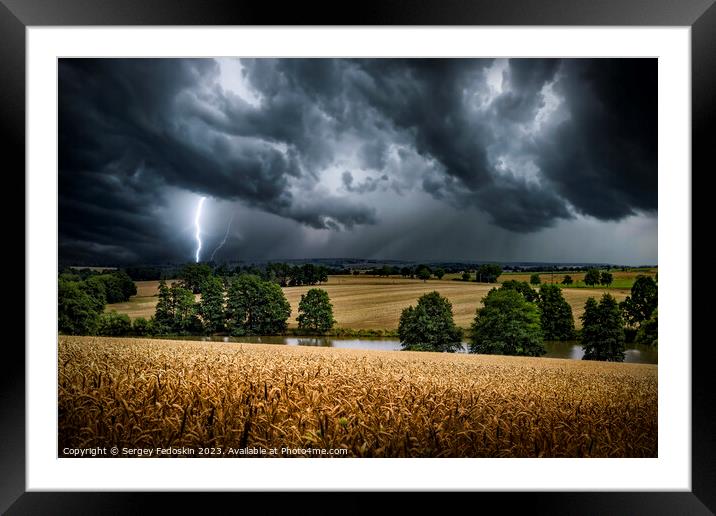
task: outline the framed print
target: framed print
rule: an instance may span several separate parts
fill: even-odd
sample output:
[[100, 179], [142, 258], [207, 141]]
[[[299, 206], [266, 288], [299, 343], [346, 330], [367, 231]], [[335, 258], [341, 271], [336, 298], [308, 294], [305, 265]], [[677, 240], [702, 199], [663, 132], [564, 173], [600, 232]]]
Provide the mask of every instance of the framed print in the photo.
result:
[[0, 14], [7, 79], [3, 81], [2, 114], [26, 194], [25, 353], [3, 379], [2, 465], [13, 473], [3, 484], [2, 508], [10, 514], [75, 511], [84, 504], [95, 512], [143, 503], [139, 491], [382, 491], [512, 491], [549, 512], [587, 511], [596, 503], [612, 512], [711, 512], [714, 506], [713, 423], [707, 383], [708, 347], [692, 339], [691, 174], [713, 157], [705, 129], [713, 119], [713, 4], [694, 1], [673, 9], [665, 1], [580, 9], [580, 4], [426, 4], [409, 11], [384, 2], [349, 19], [312, 18], [311, 13], [189, 4], [168, 11], [158, 5], [96, 9], [74, 1], [51, 7], [39, 2], [6, 2]]

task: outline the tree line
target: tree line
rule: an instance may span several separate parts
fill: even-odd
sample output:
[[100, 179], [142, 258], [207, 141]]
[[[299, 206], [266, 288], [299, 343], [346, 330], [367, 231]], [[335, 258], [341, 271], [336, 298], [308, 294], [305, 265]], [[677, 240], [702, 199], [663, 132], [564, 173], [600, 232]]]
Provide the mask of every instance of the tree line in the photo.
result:
[[295, 265], [280, 262], [276, 263], [240, 265], [233, 267], [225, 263], [216, 264], [211, 263], [193, 263], [180, 266], [135, 266], [124, 269], [127, 274], [135, 281], [141, 281], [182, 279], [187, 276], [204, 276], [211, 275], [226, 277], [242, 274], [251, 274], [259, 276], [263, 279], [277, 282], [282, 286], [290, 286], [311, 285], [327, 281], [327, 275], [348, 275], [352, 273], [351, 269], [311, 264]]
[[[136, 292], [136, 286], [124, 271], [88, 274], [84, 277], [62, 273], [59, 279], [58, 324], [60, 333], [115, 336], [206, 335], [222, 333], [234, 336], [281, 334], [287, 330], [291, 309], [282, 289], [276, 281], [245, 273], [226, 277], [209, 274], [200, 265], [186, 268], [182, 280], [169, 285], [161, 279], [155, 315], [149, 319], [137, 318], [133, 321], [125, 314], [103, 313], [106, 303], [125, 301]], [[591, 297], [586, 301], [581, 332], [576, 332], [571, 308], [558, 285], [542, 284], [537, 291], [527, 283], [511, 280], [490, 291], [484, 299], [467, 334], [470, 351], [476, 353], [539, 356], [545, 353], [544, 341], [580, 339], [585, 352], [584, 359], [623, 361], [627, 332], [638, 343], [656, 346], [658, 342], [657, 283], [652, 277], [638, 276], [627, 299], [620, 304], [606, 292], [599, 301]], [[415, 305], [402, 310], [398, 331], [402, 347], [409, 350], [456, 351], [462, 348], [463, 330], [454, 324], [451, 302], [435, 291], [422, 296]], [[332, 304], [325, 289], [313, 288], [301, 296], [297, 316], [299, 330], [324, 334], [335, 326]]]
[[[235, 335], [278, 333], [285, 331], [290, 308], [280, 287], [322, 284], [327, 281], [329, 271], [326, 267], [309, 264], [292, 266], [284, 263], [274, 263], [262, 268], [251, 266], [233, 268], [213, 268], [207, 264], [186, 264], [176, 275], [178, 280], [169, 287], [164, 279], [160, 280], [159, 297], [156, 315], [150, 319], [138, 318], [133, 321], [125, 314], [104, 313], [106, 305], [126, 301], [137, 292], [135, 283], [125, 270], [104, 271], [63, 269], [58, 277], [58, 328], [61, 333], [89, 335], [97, 334], [110, 336], [131, 335], [141, 336], [170, 334], [177, 335], [206, 334], [225, 332]], [[141, 268], [140, 273], [150, 275], [153, 271]], [[195, 303], [195, 294], [201, 294], [201, 302]], [[309, 301], [316, 298], [311, 294]]]
[[[439, 280], [443, 278], [446, 273], [462, 272], [461, 281], [472, 281], [490, 283], [495, 283], [502, 272], [502, 267], [498, 264], [484, 264], [479, 266], [473, 270], [465, 270], [439, 266], [435, 267], [431, 267], [425, 264], [419, 264], [414, 266], [402, 266], [402, 267], [386, 265], [365, 270], [362, 274], [380, 277], [400, 276], [403, 278], [420, 279], [425, 282], [433, 277]], [[357, 276], [361, 274], [360, 270], [354, 269], [353, 274]]]
[[[64, 327], [63, 333], [95, 334], [107, 336], [177, 336], [227, 334], [233, 336], [262, 335], [277, 335], [286, 331], [291, 313], [291, 308], [281, 287], [276, 283], [251, 274], [241, 274], [227, 278], [209, 276], [198, 289], [201, 296], [198, 302], [189, 282], [177, 281], [170, 285], [164, 280], [160, 280], [157, 305], [154, 316], [147, 319], [141, 317], [131, 320], [128, 315], [112, 312], [101, 315], [95, 327]], [[317, 333], [325, 333], [334, 327], [333, 307], [325, 290], [313, 288], [302, 295], [299, 303], [297, 320], [299, 330]]]
[[[195, 302], [192, 292], [176, 283], [169, 287], [164, 282], [160, 283], [159, 299], [155, 315], [149, 324], [154, 326], [154, 334], [204, 334], [227, 333], [232, 336], [265, 335], [281, 334], [286, 331], [291, 308], [280, 286], [276, 283], [251, 274], [240, 274], [225, 282], [216, 277], [209, 278], [202, 289], [200, 302]], [[299, 329], [322, 333], [331, 329], [334, 324], [332, 305], [325, 290], [313, 288], [302, 295], [299, 303], [297, 320]]]
[[[473, 353], [511, 355], [540, 356], [546, 353], [544, 340], [571, 340], [576, 338], [581, 341], [585, 360], [623, 361], [627, 331], [635, 331], [635, 342], [656, 347], [658, 331], [657, 310], [658, 294], [656, 280], [647, 276], [638, 276], [627, 299], [620, 304], [606, 292], [599, 301], [590, 297], [585, 304], [581, 331], [576, 331], [571, 307], [564, 298], [560, 287], [556, 285], [542, 284], [537, 292], [527, 282], [509, 281], [503, 283], [500, 288], [493, 288], [483, 300], [483, 306], [477, 309], [475, 318], [467, 333], [469, 351]], [[398, 332], [404, 350], [455, 352], [462, 348], [463, 330], [455, 325], [450, 301], [435, 291], [422, 296], [415, 305], [402, 310]]]
[[189, 288], [195, 293], [199, 293], [202, 285], [212, 277], [217, 277], [225, 279], [242, 275], [252, 275], [277, 284], [282, 287], [303, 286], [310, 286], [327, 282], [329, 274], [340, 272], [326, 267], [309, 263], [301, 265], [292, 265], [285, 263], [268, 263], [263, 268], [254, 265], [240, 266], [233, 268], [224, 265], [214, 268], [207, 264], [200, 263], [198, 264], [187, 264], [178, 272], [177, 277], [185, 288]]
[[61, 333], [89, 335], [104, 331], [103, 325], [107, 322], [103, 315], [106, 304], [126, 301], [137, 292], [135, 282], [123, 271], [97, 272], [87, 269], [79, 273], [73, 271], [60, 273], [58, 280], [58, 328]]
[[[584, 280], [585, 285], [590, 286], [610, 286], [613, 282], [614, 278], [612, 273], [608, 271], [601, 271], [595, 268], [586, 269]], [[530, 276], [530, 284], [537, 285], [541, 284], [542, 280], [539, 273], [532, 273]], [[562, 283], [564, 285], [572, 285], [574, 282], [573, 278], [569, 275], [564, 275]]]

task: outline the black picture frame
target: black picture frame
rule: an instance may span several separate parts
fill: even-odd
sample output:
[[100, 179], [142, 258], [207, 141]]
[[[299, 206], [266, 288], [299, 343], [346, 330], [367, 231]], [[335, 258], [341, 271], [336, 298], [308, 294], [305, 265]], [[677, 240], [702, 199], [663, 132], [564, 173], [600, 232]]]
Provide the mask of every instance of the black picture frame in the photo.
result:
[[[3, 160], [6, 172], [25, 170], [25, 30], [28, 26], [139, 25], [463, 25], [690, 26], [692, 42], [692, 179], [713, 170], [715, 147], [708, 134], [715, 121], [716, 89], [716, 7], [713, 0], [479, 0], [364, 1], [350, 5], [296, 2], [283, 6], [257, 2], [143, 0], [0, 0], [0, 61], [3, 73], [0, 82], [0, 131], [4, 145]], [[0, 378], [0, 512], [11, 514], [93, 514], [143, 512], [149, 503], [160, 503], [163, 511], [178, 510], [184, 512], [233, 503], [241, 496], [241, 508], [254, 501], [266, 505], [267, 494], [203, 493], [191, 496], [187, 493], [135, 493], [25, 492], [25, 354], [21, 346], [11, 346], [9, 338], [3, 347], [4, 367]], [[479, 493], [480, 503], [496, 502], [507, 508], [520, 504], [538, 513], [611, 514], [712, 514], [716, 509], [716, 459], [714, 448], [716, 441], [709, 339], [695, 340], [692, 344], [692, 492]], [[375, 509], [374, 505], [356, 492], [342, 495], [338, 509], [331, 501], [316, 503], [315, 493], [271, 493], [271, 514], [283, 509], [278, 506], [310, 508], [312, 512], [364, 513]], [[7, 192], [25, 192], [24, 173], [5, 173]], [[413, 493], [406, 502], [423, 505], [423, 494]], [[694, 321], [707, 311], [692, 302]], [[10, 210], [4, 206], [5, 221]], [[25, 269], [25, 277], [33, 272]]]

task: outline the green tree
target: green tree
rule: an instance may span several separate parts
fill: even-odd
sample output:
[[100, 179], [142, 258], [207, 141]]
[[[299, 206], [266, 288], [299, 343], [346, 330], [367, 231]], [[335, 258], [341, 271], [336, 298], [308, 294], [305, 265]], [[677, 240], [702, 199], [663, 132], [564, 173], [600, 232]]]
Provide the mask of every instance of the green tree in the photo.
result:
[[183, 287], [178, 283], [173, 283], [170, 289], [171, 295], [171, 302], [173, 309], [173, 318], [171, 330], [175, 333], [182, 334], [194, 333], [200, 330], [200, 322], [197, 317], [197, 310], [194, 295], [191, 290]]
[[595, 299], [590, 297], [585, 304], [585, 311], [581, 318], [582, 322], [581, 340], [584, 353], [583, 360], [616, 361], [620, 362], [624, 360], [624, 351], [625, 339], [623, 321], [619, 305], [612, 295], [605, 293], [598, 304]]
[[387, 265], [382, 265], [384, 266], [379, 269], [377, 269], [377, 275], [380, 277], [388, 277], [392, 274], [393, 270], [393, 268]]
[[571, 276], [569, 275], [565, 275], [562, 282], [563, 285], [569, 285], [573, 284], [573, 280]]
[[121, 314], [114, 311], [102, 314], [99, 319], [98, 332], [97, 330], [98, 335], [116, 337], [127, 336], [132, 333], [132, 322], [127, 314]]
[[521, 293], [511, 289], [492, 289], [483, 300], [484, 306], [477, 310], [475, 319], [471, 327], [470, 338], [470, 352], [486, 354], [540, 356], [547, 352], [544, 347], [539, 312], [535, 304], [527, 301]]
[[132, 326], [131, 333], [136, 336], [142, 337], [143, 336], [151, 336], [156, 334], [155, 329], [154, 322], [154, 318], [151, 318], [148, 320], [142, 317], [138, 317], [132, 321]]
[[530, 283], [533, 285], [538, 285], [541, 283], [541, 279], [539, 274], [537, 273], [533, 273], [530, 277]]
[[655, 308], [651, 316], [648, 320], [642, 322], [636, 334], [635, 343], [655, 347], [658, 345], [658, 308]]
[[220, 278], [212, 276], [205, 280], [202, 291], [201, 300], [199, 304], [199, 313], [202, 319], [205, 333], [212, 334], [224, 330], [225, 318], [225, 295], [223, 282]]
[[503, 282], [500, 288], [507, 290], [514, 290], [521, 293], [525, 298], [528, 302], [534, 302], [538, 300], [538, 294], [528, 283], [524, 281], [520, 282], [515, 280], [509, 280], [504, 282]]
[[590, 286], [595, 286], [600, 284], [601, 278], [601, 274], [599, 270], [595, 268], [590, 268], [592, 269], [588, 269], [585, 275], [584, 280], [585, 285]]
[[171, 332], [174, 324], [174, 309], [171, 292], [164, 279], [161, 279], [159, 285], [158, 300], [155, 311], [155, 316], [156, 331], [160, 334]]
[[319, 284], [323, 283], [328, 281], [328, 270], [326, 267], [322, 266], [318, 266], [317, 271], [316, 278]]
[[447, 352], [454, 352], [462, 349], [462, 330], [454, 324], [451, 301], [434, 291], [423, 295], [419, 298], [415, 307], [409, 306], [402, 311], [399, 323], [398, 332], [402, 348], [406, 350]]
[[83, 281], [83, 279], [81, 275], [71, 272], [63, 272], [58, 275], [58, 280], [62, 280], [68, 282], [73, 282], [78, 283], [82, 281]]
[[431, 277], [432, 273], [431, 269], [427, 266], [422, 264], [416, 268], [416, 275], [417, 277], [425, 282]]
[[92, 285], [90, 288], [96, 291], [99, 289], [98, 284], [102, 283], [104, 290], [106, 302], [110, 304], [124, 302], [129, 300], [131, 296], [136, 294], [136, 285], [126, 272], [122, 271], [114, 271], [110, 273], [104, 273], [88, 277], [86, 281], [91, 281]]
[[287, 321], [291, 312], [290, 306], [278, 284], [264, 281], [254, 275], [243, 275], [232, 279], [228, 290], [227, 309], [228, 328], [233, 335], [268, 335], [284, 332], [287, 327]]
[[137, 294], [137, 290], [135, 282], [132, 279], [124, 270], [116, 271], [112, 274], [116, 279], [123, 294], [123, 301], [128, 301], [130, 297]]
[[189, 263], [184, 266], [179, 273], [178, 276], [181, 281], [181, 286], [186, 289], [190, 290], [193, 294], [201, 293], [204, 284], [212, 274], [212, 269], [208, 264], [200, 263]]
[[498, 264], [482, 264], [477, 268], [476, 273], [476, 281], [480, 282], [493, 283], [497, 282], [498, 277], [502, 274], [502, 267]]
[[470, 281], [471, 274], [467, 271], [466, 271], [462, 273], [462, 281]]
[[301, 296], [298, 308], [299, 314], [297, 318], [299, 329], [308, 330], [319, 333], [324, 333], [330, 330], [334, 326], [335, 322], [333, 314], [333, 307], [327, 292], [323, 289], [313, 288]]
[[439, 280], [440, 280], [444, 277], [445, 273], [445, 270], [442, 268], [436, 268], [433, 273], [435, 277]]
[[104, 286], [106, 299], [107, 303], [110, 304], [118, 303], [126, 301], [125, 292], [121, 280], [113, 274], [101, 274], [96, 276], [97, 280], [102, 282]]
[[543, 284], [540, 288], [538, 306], [540, 310], [540, 317], [543, 334], [546, 340], [571, 340], [574, 336], [574, 321], [571, 307], [568, 302], [564, 299], [561, 288], [556, 285]]
[[103, 313], [106, 303], [106, 290], [105, 283], [99, 275], [94, 275], [79, 283], [81, 289], [88, 294], [93, 301], [93, 309], [99, 314]]
[[289, 285], [291, 274], [291, 265], [284, 263], [273, 263], [268, 266], [276, 281], [280, 286], [285, 287]]
[[91, 335], [95, 334], [98, 327], [100, 314], [97, 310], [97, 302], [85, 291], [80, 287], [80, 282], [68, 281], [61, 279], [58, 282], [58, 331], [64, 334], [81, 335]]
[[304, 284], [304, 278], [303, 269], [299, 266], [294, 266], [289, 268], [289, 286], [300, 286]]
[[602, 271], [600, 279], [600, 283], [606, 286], [610, 286], [613, 282], [613, 276], [610, 272], [604, 271]]
[[153, 281], [161, 279], [162, 275], [162, 269], [158, 267], [137, 266], [135, 267], [128, 267], [124, 270], [132, 281]]
[[635, 327], [639, 325], [644, 321], [648, 320], [658, 305], [658, 289], [656, 281], [651, 277], [642, 275], [638, 275], [631, 289], [631, 294], [620, 304], [625, 318], [628, 325]]
[[318, 282], [319, 278], [319, 274], [318, 267], [311, 263], [307, 263], [302, 266], [302, 272], [305, 285], [314, 285]]

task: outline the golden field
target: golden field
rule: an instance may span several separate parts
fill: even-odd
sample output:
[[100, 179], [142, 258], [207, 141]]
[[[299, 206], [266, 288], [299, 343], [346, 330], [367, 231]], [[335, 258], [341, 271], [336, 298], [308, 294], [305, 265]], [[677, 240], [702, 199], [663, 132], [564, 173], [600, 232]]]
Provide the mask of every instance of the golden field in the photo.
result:
[[[477, 307], [482, 305], [481, 300], [495, 285], [446, 280], [430, 280], [426, 282], [419, 280], [396, 278], [376, 278], [368, 276], [330, 276], [328, 283], [316, 286], [327, 291], [334, 308], [334, 315], [338, 327], [358, 329], [397, 329], [401, 311], [409, 305], [414, 305], [422, 294], [435, 290], [452, 301], [456, 325], [468, 328], [473, 321]], [[127, 302], [107, 305], [106, 311], [115, 310], [120, 313], [127, 313], [131, 318], [142, 317], [148, 318], [154, 315], [157, 298], [158, 281], [137, 282], [138, 293]], [[563, 288], [563, 295], [572, 307], [576, 328], [581, 327], [580, 317], [584, 310], [584, 305], [588, 297], [600, 298], [604, 292], [608, 292], [621, 302], [629, 293], [628, 289]], [[283, 289], [292, 309], [289, 326], [297, 327], [298, 304], [301, 296], [313, 287], [288, 287]], [[511, 279], [506, 274], [502, 279]]]
[[221, 456], [230, 456], [229, 449], [290, 447], [347, 450], [347, 456], [432, 457], [656, 457], [657, 453], [657, 366], [538, 358], [364, 350], [140, 339], [60, 336], [58, 361], [59, 449], [95, 447], [221, 449]]

